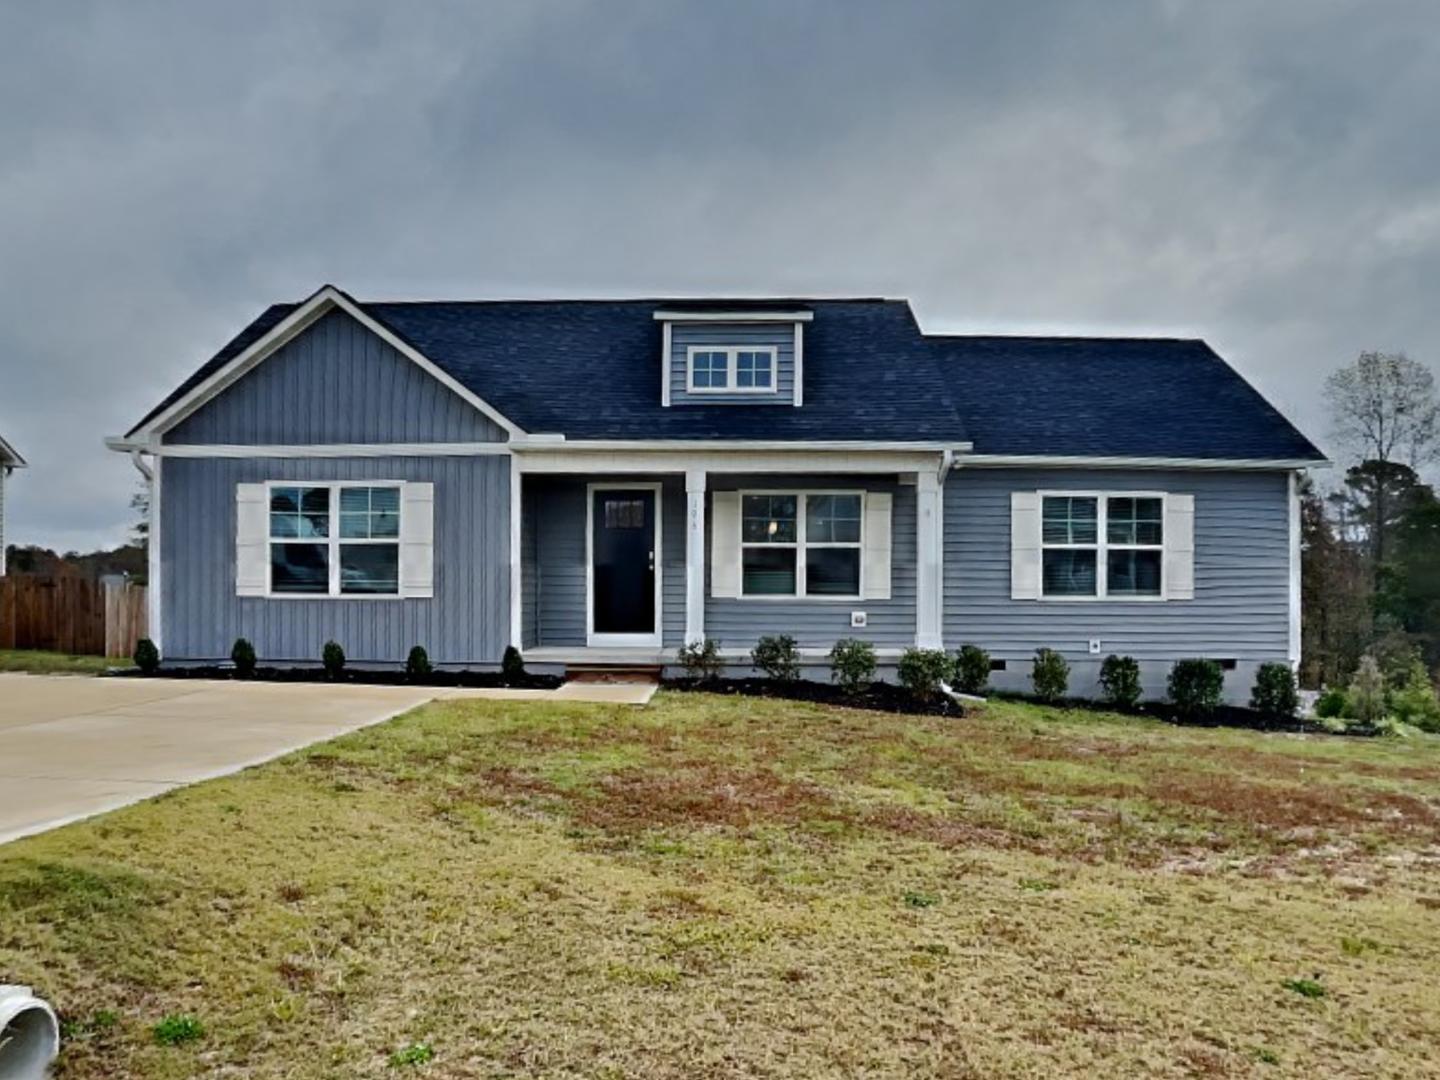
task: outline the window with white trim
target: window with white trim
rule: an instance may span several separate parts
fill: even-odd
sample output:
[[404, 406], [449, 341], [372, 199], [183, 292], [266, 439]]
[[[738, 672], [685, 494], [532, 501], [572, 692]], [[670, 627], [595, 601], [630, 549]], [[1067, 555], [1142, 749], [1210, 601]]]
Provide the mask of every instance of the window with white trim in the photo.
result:
[[741, 494], [741, 595], [858, 598], [861, 594], [863, 492], [765, 492]]
[[270, 593], [276, 595], [367, 596], [399, 595], [400, 485], [339, 483], [318, 485], [272, 484], [269, 488], [269, 535]]
[[773, 346], [690, 346], [687, 351], [688, 391], [695, 393], [774, 393], [777, 388], [777, 349]]
[[1048, 598], [1160, 598], [1163, 594], [1164, 541], [1164, 496], [1140, 494], [1062, 494], [1043, 495], [1041, 533], [1041, 594]]

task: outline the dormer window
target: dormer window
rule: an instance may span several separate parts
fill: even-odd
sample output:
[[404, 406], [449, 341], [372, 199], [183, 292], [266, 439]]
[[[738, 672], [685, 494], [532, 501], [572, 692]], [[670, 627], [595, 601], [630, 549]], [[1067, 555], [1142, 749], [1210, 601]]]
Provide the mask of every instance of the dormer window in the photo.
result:
[[692, 346], [687, 350], [688, 390], [693, 393], [775, 393], [776, 387], [777, 349], [772, 346]]

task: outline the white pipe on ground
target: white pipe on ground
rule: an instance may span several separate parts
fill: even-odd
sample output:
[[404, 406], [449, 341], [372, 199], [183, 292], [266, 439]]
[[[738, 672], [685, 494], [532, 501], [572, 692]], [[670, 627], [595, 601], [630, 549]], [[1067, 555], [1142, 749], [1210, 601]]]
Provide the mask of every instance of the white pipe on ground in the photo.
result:
[[7, 1080], [43, 1080], [59, 1050], [59, 1031], [57, 1018], [48, 1003], [33, 994], [29, 986], [0, 985], [0, 1078]]

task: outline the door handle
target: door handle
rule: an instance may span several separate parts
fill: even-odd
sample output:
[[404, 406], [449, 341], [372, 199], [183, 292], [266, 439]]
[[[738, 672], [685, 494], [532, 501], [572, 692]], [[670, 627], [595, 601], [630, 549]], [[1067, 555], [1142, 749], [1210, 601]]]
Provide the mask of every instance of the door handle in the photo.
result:
[[653, 549], [648, 552], [648, 569], [653, 572], [655, 568], [655, 553]]

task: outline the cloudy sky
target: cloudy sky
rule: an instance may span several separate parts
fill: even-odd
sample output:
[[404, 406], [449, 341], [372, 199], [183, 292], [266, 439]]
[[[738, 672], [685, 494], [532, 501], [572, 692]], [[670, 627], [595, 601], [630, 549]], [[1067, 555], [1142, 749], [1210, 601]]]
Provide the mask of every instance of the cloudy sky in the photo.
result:
[[1318, 384], [1363, 348], [1403, 349], [1433, 365], [1440, 359], [1440, 130], [1440, 10], [1433, 1], [1026, 0], [1022, 3], [795, 0], [687, 4], [614, 0], [426, 3], [88, 3], [0, 0], [0, 430], [33, 464], [11, 486], [10, 540], [76, 549], [122, 540], [137, 474], [100, 440], [127, 427], [271, 300], [301, 298], [328, 280], [363, 298], [795, 293], [908, 295], [927, 330], [1203, 335], [1317, 439], [1327, 432]]

